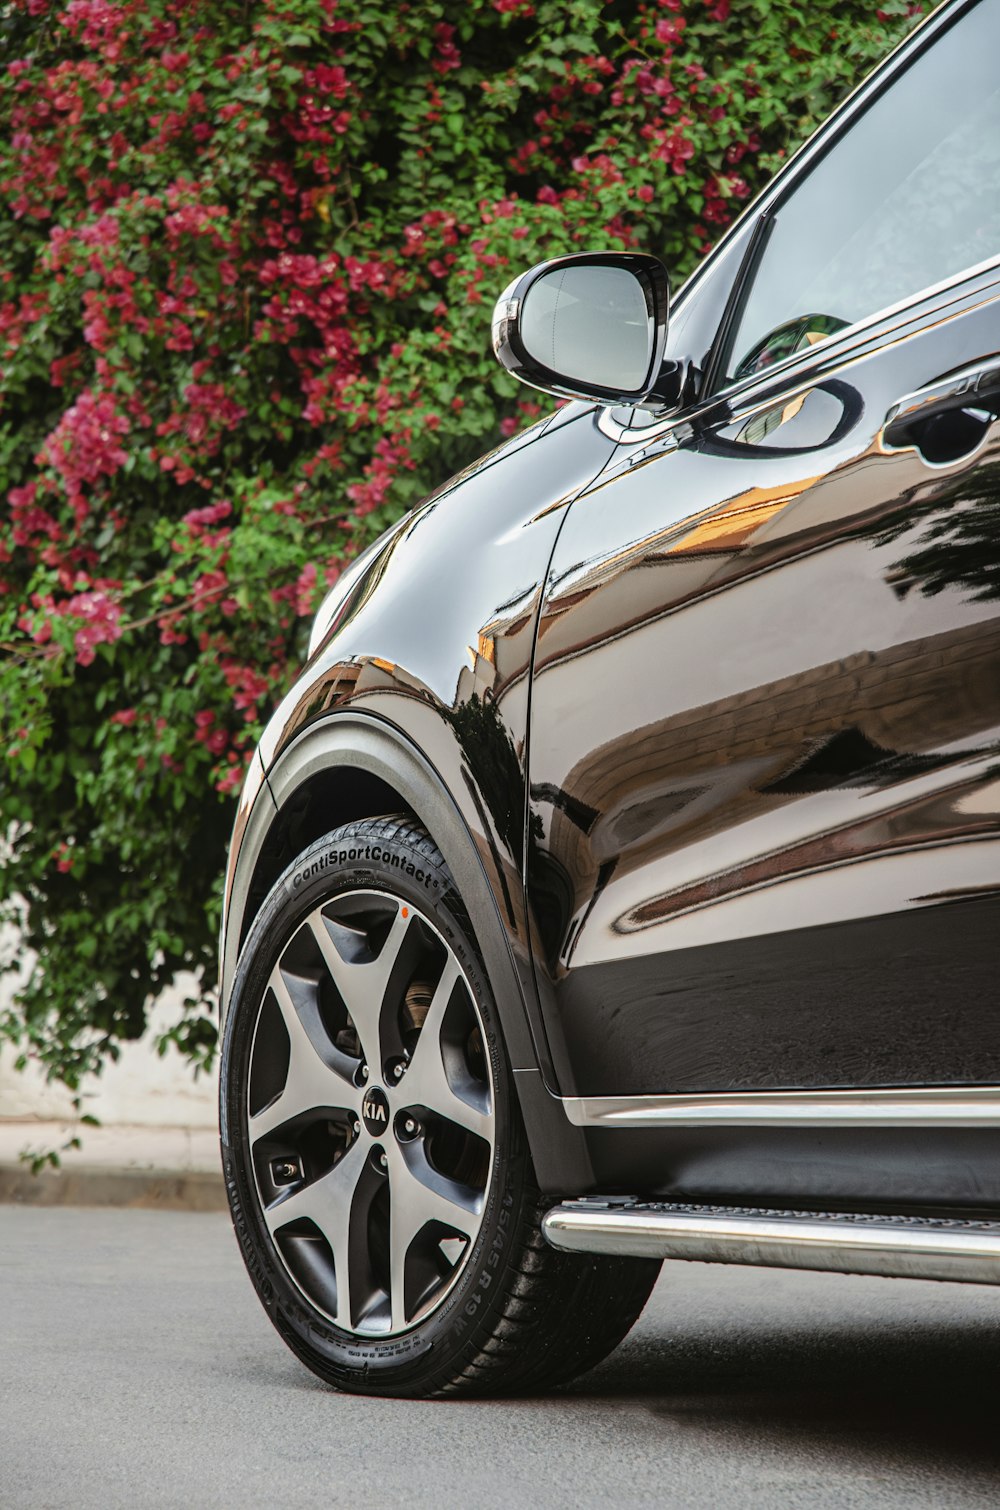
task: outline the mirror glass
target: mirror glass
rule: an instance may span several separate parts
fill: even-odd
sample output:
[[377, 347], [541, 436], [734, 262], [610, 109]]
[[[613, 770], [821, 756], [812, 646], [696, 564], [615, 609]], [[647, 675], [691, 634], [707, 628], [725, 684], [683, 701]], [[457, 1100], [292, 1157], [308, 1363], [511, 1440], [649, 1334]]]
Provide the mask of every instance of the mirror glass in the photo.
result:
[[654, 349], [655, 326], [641, 281], [625, 268], [593, 264], [554, 268], [540, 276], [525, 295], [520, 317], [520, 337], [529, 356], [567, 380], [625, 393], [639, 392], [645, 384]]

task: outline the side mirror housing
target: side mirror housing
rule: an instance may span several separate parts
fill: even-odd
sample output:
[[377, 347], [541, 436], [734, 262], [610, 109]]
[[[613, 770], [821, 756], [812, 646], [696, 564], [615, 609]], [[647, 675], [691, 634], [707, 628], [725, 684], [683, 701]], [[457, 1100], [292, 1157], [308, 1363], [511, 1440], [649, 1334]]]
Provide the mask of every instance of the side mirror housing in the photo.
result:
[[580, 253], [540, 263], [513, 281], [499, 298], [494, 310], [492, 330], [493, 351], [502, 366], [523, 382], [560, 397], [594, 399], [606, 404], [628, 404], [658, 411], [677, 403], [681, 386], [679, 369], [672, 363], [668, 372], [661, 371], [667, 334], [668, 278], [661, 261], [645, 253]]

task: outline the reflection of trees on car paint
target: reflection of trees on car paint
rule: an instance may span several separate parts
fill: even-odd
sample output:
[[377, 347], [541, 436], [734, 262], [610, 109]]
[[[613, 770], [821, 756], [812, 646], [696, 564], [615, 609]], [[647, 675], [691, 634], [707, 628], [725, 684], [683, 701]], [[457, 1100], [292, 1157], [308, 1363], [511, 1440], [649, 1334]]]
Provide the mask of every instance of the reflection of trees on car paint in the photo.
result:
[[[524, 845], [525, 778], [523, 768], [510, 734], [494, 701], [483, 699], [475, 693], [457, 709], [446, 711], [444, 716], [453, 727], [471, 769], [475, 772], [478, 785], [499, 838], [520, 867], [523, 861]], [[531, 832], [537, 839], [541, 833], [541, 821], [535, 814], [531, 820]]]
[[973, 599], [986, 600], [1000, 597], [1000, 459], [978, 467], [971, 475], [963, 475], [929, 498], [912, 503], [898, 523], [879, 537], [878, 544], [889, 544], [919, 528], [913, 547], [894, 564], [891, 580], [901, 596], [914, 587], [928, 597], [953, 587], [966, 591]]
[[808, 314], [785, 323], [772, 331], [750, 350], [740, 362], [734, 373], [735, 379], [741, 380], [784, 360], [804, 348], [818, 343], [847, 325], [848, 321], [834, 316], [819, 314]]

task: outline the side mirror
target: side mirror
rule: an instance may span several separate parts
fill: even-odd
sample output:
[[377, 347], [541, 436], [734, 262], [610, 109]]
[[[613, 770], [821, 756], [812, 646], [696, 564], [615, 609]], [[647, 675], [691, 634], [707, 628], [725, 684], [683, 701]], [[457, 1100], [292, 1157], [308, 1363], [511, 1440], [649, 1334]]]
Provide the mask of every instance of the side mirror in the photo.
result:
[[510, 284], [495, 305], [492, 330], [493, 351], [501, 365], [521, 381], [558, 396], [660, 409], [678, 400], [678, 372], [661, 373], [668, 318], [668, 277], [660, 260], [645, 253], [580, 253], [540, 263]]

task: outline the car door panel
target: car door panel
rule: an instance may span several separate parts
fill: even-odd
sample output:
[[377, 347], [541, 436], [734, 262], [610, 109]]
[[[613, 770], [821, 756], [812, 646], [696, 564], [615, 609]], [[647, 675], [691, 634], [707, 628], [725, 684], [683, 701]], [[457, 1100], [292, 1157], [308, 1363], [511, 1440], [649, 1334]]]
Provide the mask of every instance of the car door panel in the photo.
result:
[[915, 448], [888, 449], [883, 424], [904, 395], [1000, 350], [1000, 305], [989, 273], [770, 378], [665, 435], [632, 445], [570, 512], [554, 549], [538, 636], [531, 716], [531, 802], [527, 878], [542, 995], [554, 1017], [560, 1087], [587, 1095], [1000, 1080], [1000, 762], [1000, 424], [985, 425], [982, 443], [946, 466], [932, 466]]

